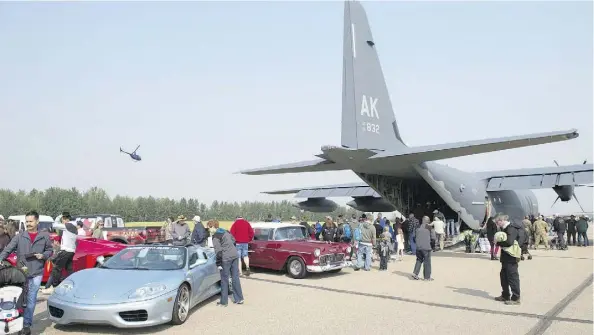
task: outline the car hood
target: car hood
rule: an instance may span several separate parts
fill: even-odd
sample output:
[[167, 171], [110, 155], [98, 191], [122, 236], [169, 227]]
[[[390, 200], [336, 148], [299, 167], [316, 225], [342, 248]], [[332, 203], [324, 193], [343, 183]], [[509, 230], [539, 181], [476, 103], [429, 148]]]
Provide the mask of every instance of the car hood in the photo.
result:
[[307, 240], [289, 241], [279, 241], [281, 244], [283, 249], [290, 249], [298, 251], [311, 251], [312, 253], [316, 249], [320, 249], [321, 254], [338, 253], [344, 252], [344, 250], [350, 245], [346, 243], [327, 242], [323, 241], [312, 240], [306, 239]]
[[150, 299], [155, 297], [135, 299], [129, 299], [129, 297], [135, 290], [148, 284], [164, 284], [167, 288], [163, 293], [169, 292], [178, 288], [185, 276], [185, 270], [172, 270], [164, 271], [142, 270], [121, 270], [98, 268], [93, 268], [80, 271], [74, 273], [66, 279], [74, 282], [74, 287], [71, 291], [64, 295], [56, 296], [62, 300], [86, 304], [104, 304], [128, 302]]

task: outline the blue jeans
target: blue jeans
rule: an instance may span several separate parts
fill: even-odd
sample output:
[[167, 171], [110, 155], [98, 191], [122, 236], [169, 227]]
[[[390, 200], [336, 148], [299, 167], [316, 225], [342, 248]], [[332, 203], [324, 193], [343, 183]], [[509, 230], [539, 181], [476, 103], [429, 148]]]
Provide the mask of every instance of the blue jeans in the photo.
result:
[[411, 251], [414, 256], [416, 253], [416, 247], [415, 236], [414, 234], [410, 234], [409, 238], [409, 242], [411, 247]]
[[236, 246], [237, 252], [238, 250], [238, 257], [242, 258], [247, 257], [248, 257], [248, 243], [237, 243]]
[[39, 276], [28, 278], [27, 285], [28, 285], [26, 301], [27, 301], [27, 305], [24, 312], [24, 327], [31, 327], [32, 325], [35, 307], [36, 305], [37, 295], [41, 284], [42, 276], [43, 275], [39, 275]]
[[363, 255], [365, 255], [364, 268], [365, 270], [369, 271], [371, 267], [372, 250], [372, 246], [359, 243], [359, 246], [357, 256], [357, 268], [361, 268], [362, 267], [363, 259]]
[[239, 258], [232, 261], [222, 263], [221, 278], [221, 295], [220, 304], [224, 305], [228, 305], [229, 277], [231, 276], [232, 285], [233, 291], [232, 293], [234, 302], [239, 302], [244, 300], [241, 287], [239, 275]]
[[589, 246], [589, 241], [587, 236], [587, 232], [578, 232], [578, 245]]

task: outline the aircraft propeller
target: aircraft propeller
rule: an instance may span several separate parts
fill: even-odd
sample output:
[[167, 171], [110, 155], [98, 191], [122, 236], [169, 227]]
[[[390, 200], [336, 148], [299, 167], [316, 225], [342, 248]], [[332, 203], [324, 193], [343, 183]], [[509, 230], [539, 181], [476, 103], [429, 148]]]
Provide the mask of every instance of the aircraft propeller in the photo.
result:
[[[582, 210], [582, 213], [584, 210], [577, 197], [575, 193], [575, 189], [573, 186], [572, 191], [572, 196], [576, 201]], [[560, 195], [558, 195], [558, 196], [554, 202], [551, 207], [551, 209], [560, 198]], [[594, 185], [577, 185], [575, 186], [586, 187], [594, 187]], [[560, 166], [556, 160], [553, 160], [556, 165], [557, 166], [559, 167]], [[587, 162], [587, 160], [584, 160], [582, 164], [585, 165]]]

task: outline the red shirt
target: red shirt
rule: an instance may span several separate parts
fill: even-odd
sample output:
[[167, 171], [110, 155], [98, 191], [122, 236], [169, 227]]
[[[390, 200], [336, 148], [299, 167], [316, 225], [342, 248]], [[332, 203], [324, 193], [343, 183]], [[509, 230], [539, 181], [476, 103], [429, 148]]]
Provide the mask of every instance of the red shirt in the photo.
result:
[[247, 220], [243, 219], [237, 219], [233, 224], [230, 230], [230, 232], [235, 239], [237, 243], [247, 243], [251, 242], [254, 236], [254, 231], [250, 224]]
[[30, 239], [31, 239], [31, 243], [33, 243], [34, 242], [36, 237], [38, 233], [36, 232], [34, 233], [29, 233]]

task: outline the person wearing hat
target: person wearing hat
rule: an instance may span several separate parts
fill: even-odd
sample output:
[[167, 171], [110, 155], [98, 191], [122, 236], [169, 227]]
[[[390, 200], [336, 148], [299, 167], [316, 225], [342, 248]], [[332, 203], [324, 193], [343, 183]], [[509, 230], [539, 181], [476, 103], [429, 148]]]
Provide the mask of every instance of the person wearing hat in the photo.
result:
[[177, 219], [173, 225], [172, 224], [171, 236], [173, 240], [173, 244], [184, 245], [188, 242], [191, 235], [191, 232], [188, 225], [186, 223], [186, 217], [182, 215], [178, 215]]
[[220, 272], [221, 280], [221, 291], [220, 300], [216, 306], [227, 307], [228, 303], [229, 287], [228, 282], [231, 277], [232, 289], [233, 303], [242, 305], [244, 301], [239, 275], [239, 269], [241, 262], [239, 257], [240, 253], [236, 247], [237, 242], [231, 233], [222, 228], [218, 228], [213, 236], [213, 244], [216, 257], [216, 264]]
[[195, 223], [194, 228], [191, 235], [191, 243], [196, 245], [200, 245], [201, 247], [205, 247], [209, 236], [208, 232], [201, 222], [201, 220], [200, 216], [196, 215], [193, 219]]

